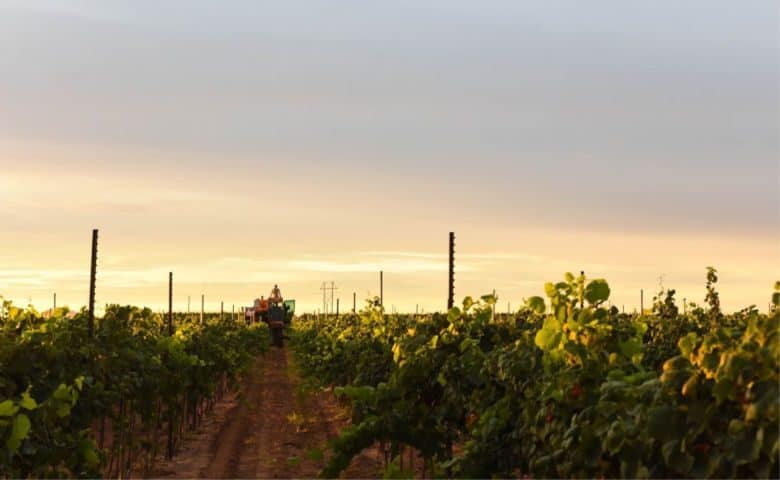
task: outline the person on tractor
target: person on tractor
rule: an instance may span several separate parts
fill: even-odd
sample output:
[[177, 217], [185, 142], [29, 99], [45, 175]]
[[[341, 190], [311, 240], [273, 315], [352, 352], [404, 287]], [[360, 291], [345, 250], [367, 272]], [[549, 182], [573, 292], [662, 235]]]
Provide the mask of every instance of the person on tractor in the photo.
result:
[[278, 286], [279, 285], [274, 285], [271, 294], [269, 298], [270, 303], [276, 305], [283, 302], [283, 300], [281, 292]]

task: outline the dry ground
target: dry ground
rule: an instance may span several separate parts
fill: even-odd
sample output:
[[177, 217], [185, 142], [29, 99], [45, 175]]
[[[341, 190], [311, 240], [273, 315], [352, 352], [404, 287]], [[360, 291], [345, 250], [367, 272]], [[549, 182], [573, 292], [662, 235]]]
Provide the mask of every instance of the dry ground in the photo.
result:
[[[272, 348], [268, 353], [258, 358], [254, 367], [244, 380], [240, 394], [231, 395], [215, 407], [214, 411], [195, 434], [188, 438], [179, 454], [171, 461], [162, 462], [154, 473], [154, 477], [169, 478], [309, 478], [316, 477], [327, 458], [327, 442], [349, 423], [348, 413], [336, 400], [332, 393], [317, 389], [305, 389], [294, 368], [291, 352], [287, 349]], [[343, 476], [350, 478], [373, 478], [379, 474], [381, 463], [377, 449], [369, 449], [356, 458]]]

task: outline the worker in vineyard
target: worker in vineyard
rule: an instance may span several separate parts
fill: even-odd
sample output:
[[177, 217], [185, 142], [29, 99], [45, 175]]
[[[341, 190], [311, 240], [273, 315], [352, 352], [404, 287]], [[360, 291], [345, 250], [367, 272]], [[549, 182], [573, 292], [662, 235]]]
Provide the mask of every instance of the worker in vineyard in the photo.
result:
[[269, 301], [262, 296], [261, 297], [258, 307], [260, 314], [261, 321], [268, 323]]
[[248, 324], [252, 324], [256, 322], [256, 319], [255, 312], [259, 311], [262, 302], [261, 298], [256, 298], [254, 301], [253, 305], [253, 309], [251, 311], [251, 315], [247, 315], [247, 322]]
[[274, 285], [269, 300], [271, 304], [277, 305], [283, 301], [282, 295], [278, 285]]

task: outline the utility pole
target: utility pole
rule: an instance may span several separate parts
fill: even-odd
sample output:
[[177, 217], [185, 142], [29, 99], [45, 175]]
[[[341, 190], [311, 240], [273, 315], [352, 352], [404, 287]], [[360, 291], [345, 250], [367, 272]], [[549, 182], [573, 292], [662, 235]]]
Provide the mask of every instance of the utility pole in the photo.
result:
[[[331, 309], [332, 311], [334, 304], [334, 293], [337, 288], [335, 286], [335, 282], [331, 281], [331, 285], [330, 289], [331, 297], [330, 301]], [[338, 316], [338, 308], [336, 311], [336, 315]]]
[[454, 305], [454, 282], [455, 254], [455, 233], [450, 231], [449, 236], [449, 263], [448, 286], [448, 299], [447, 306], [448, 310], [452, 309]]
[[[327, 286], [327, 282], [323, 282], [321, 289], [323, 292], [323, 310], [325, 315], [327, 316], [329, 312], [333, 313], [335, 307], [334, 298], [334, 292], [339, 289], [335, 286], [335, 282], [331, 281], [331, 287]], [[330, 300], [328, 301], [327, 291], [330, 291]]]
[[89, 306], [88, 313], [88, 332], [90, 337], [92, 337], [94, 332], [94, 311], [95, 295], [96, 281], [97, 259], [98, 233], [98, 229], [93, 229], [92, 234], [91, 259], [90, 268]]

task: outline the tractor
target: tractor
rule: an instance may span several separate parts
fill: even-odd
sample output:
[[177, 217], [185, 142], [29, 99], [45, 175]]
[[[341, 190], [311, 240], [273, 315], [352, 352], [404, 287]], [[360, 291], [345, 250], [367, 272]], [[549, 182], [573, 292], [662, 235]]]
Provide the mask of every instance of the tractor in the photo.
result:
[[286, 300], [281, 303], [268, 301], [264, 300], [257, 300], [253, 306], [245, 308], [245, 319], [248, 324], [261, 322], [265, 322], [270, 328], [272, 337], [273, 345], [279, 347], [283, 347], [284, 331], [285, 326], [290, 324], [294, 315], [295, 307], [295, 300]]

